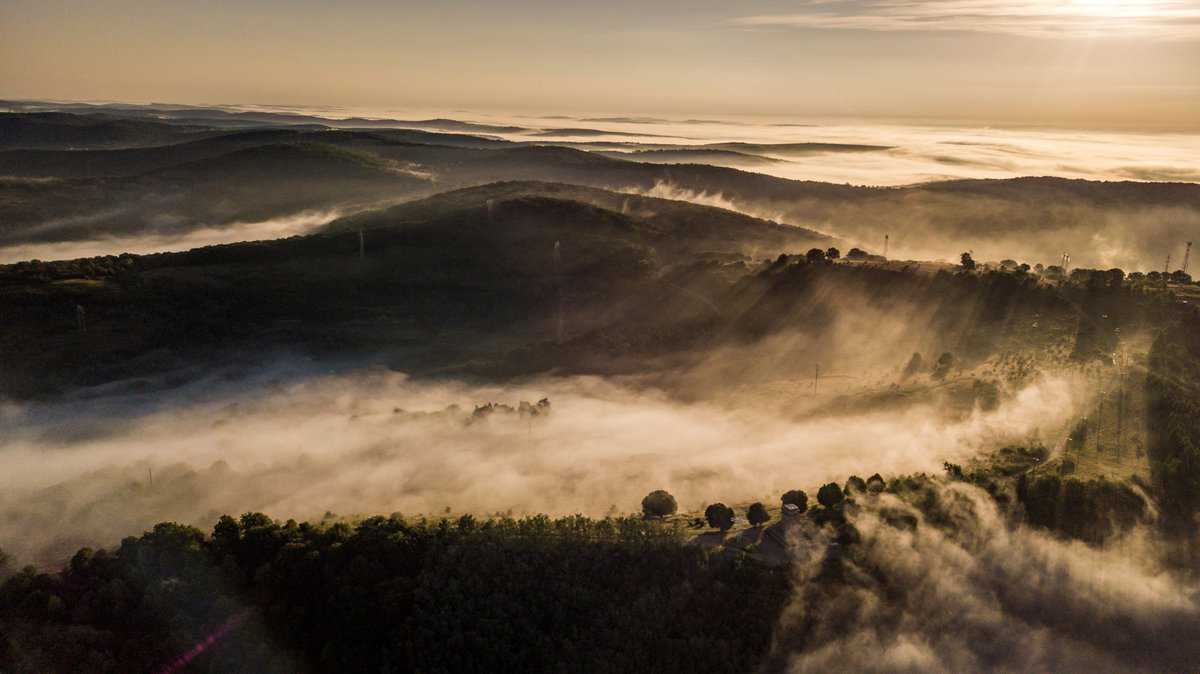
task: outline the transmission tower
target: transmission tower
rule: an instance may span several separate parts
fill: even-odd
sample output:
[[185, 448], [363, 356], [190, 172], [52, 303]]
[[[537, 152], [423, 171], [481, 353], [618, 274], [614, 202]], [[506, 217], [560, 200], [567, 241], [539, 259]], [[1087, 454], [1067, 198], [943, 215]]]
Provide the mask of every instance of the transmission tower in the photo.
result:
[[1182, 269], [1183, 272], [1187, 273], [1189, 264], [1190, 256], [1190, 252], [1192, 245], [1192, 241], [1186, 242], [1185, 255], [1183, 260]]
[[1168, 253], [1166, 259], [1164, 267], [1164, 275], [1169, 274], [1169, 270], [1171, 257], [1170, 253]]

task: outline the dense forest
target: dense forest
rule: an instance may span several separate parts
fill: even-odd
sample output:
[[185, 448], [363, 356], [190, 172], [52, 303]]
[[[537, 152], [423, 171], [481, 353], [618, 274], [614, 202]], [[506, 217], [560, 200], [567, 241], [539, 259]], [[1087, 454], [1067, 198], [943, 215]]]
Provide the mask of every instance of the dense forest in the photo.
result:
[[[901, 576], [882, 541], [924, 530], [980, 554], [978, 498], [986, 499], [1016, 527], [1025, 524], [1097, 546], [1146, 519], [1145, 502], [1125, 486], [1035, 473], [1047, 455], [1044, 447], [1008, 447], [970, 470], [947, 463], [945, 476], [909, 475], [886, 481], [877, 475], [823, 485], [811, 504], [803, 491], [789, 490], [781, 499], [791, 511], [775, 522], [759, 502], [747, 509], [752, 531], [769, 534], [756, 545], [727, 534], [736, 512], [723, 504], [711, 504], [704, 515], [713, 532], [693, 537], [704, 522], [672, 517], [677, 505], [667, 492], [652, 492], [643, 503], [644, 517], [417, 518], [373, 517], [351, 522], [331, 516], [320, 522], [276, 521], [261, 513], [221, 517], [209, 535], [193, 527], [164, 522], [110, 550], [80, 549], [60, 571], [10, 570], [0, 590], [0, 666], [23, 672], [230, 671], [260, 672], [447, 671], [746, 671], [779, 669], [788, 652], [802, 651], [831, 638], [821, 625], [837, 618], [842, 596], [887, 588]], [[788, 557], [772, 559], [757, 548], [783, 544]], [[800, 623], [787, 605], [803, 601]], [[887, 592], [908, 592], [903, 583]]]
[[81, 549], [61, 573], [18, 572], [0, 588], [0, 670], [51, 672], [210, 671], [279, 672], [310, 671], [598, 671], [732, 671], [753, 669], [769, 648], [775, 618], [790, 591], [787, 568], [766, 566], [735, 553], [714, 555], [685, 544], [676, 528], [634, 518], [593, 520], [582, 517], [439, 521], [407, 521], [399, 516], [370, 518], [356, 524], [276, 522], [261, 514], [249, 513], [237, 520], [223, 516], [209, 537], [193, 527], [164, 523], [110, 551]]

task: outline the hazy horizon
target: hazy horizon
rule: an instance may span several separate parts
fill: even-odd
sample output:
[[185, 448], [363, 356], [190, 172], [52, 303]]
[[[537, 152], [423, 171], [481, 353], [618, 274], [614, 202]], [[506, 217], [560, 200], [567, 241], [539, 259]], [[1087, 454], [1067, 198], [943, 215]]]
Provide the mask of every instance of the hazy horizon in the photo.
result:
[[765, 115], [791, 117], [970, 121], [974, 123], [1082, 128], [1196, 129], [1200, 124], [1200, 4], [1190, 0], [962, 0], [900, 3], [882, 0], [758, 1], [731, 6], [713, 2], [643, 6], [625, 1], [596, 6], [526, 0], [505, 4], [354, 1], [333, 6], [260, 0], [239, 5], [238, 11], [214, 13], [197, 1], [148, 6], [134, 1], [35, 3], [19, 0], [0, 8], [0, 89], [5, 97], [210, 103], [214, 101], [377, 108], [427, 107], [563, 114]]

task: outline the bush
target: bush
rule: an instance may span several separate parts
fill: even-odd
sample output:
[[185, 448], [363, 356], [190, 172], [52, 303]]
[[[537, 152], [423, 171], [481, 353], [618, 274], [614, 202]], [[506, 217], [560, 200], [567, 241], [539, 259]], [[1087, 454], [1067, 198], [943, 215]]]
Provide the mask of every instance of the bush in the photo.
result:
[[650, 492], [641, 502], [643, 514], [648, 518], [662, 518], [673, 514], [677, 512], [677, 503], [675, 498], [671, 494], [664, 490], [657, 490]]
[[710, 527], [718, 529], [724, 532], [732, 527], [735, 513], [731, 508], [722, 503], [715, 503], [707, 507], [705, 511], [705, 518]]
[[747, 509], [747, 520], [751, 525], [756, 527], [769, 521], [770, 517], [764, 505], [760, 502], [755, 502]]
[[817, 498], [819, 503], [826, 508], [832, 508], [841, 504], [845, 498], [841, 488], [835, 483], [828, 483], [819, 489]]
[[781, 498], [782, 504], [792, 504], [796, 506], [801, 513], [806, 512], [808, 498], [806, 493], [802, 490], [790, 490], [784, 493]]

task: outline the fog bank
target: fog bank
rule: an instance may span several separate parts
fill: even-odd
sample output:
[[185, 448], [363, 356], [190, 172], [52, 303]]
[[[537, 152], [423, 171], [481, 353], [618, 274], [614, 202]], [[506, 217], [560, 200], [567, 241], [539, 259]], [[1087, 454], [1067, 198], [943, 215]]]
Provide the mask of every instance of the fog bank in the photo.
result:
[[[12, 430], [0, 443], [0, 546], [20, 557], [52, 558], [82, 545], [110, 545], [159, 521], [171, 519], [208, 527], [218, 514], [261, 510], [279, 518], [361, 513], [530, 512], [603, 514], [636, 511], [643, 495], [661, 487], [674, 493], [683, 509], [700, 509], [707, 503], [777, 499], [782, 491], [857, 474], [938, 471], [943, 460], [961, 461], [972, 453], [1064, 424], [1080, 401], [1067, 378], [1043, 375], [995, 408], [949, 419], [927, 404], [883, 412], [795, 420], [753, 407], [736, 408], [704, 402], [684, 404], [634, 382], [585, 377], [541, 379], [507, 386], [475, 386], [459, 382], [416, 381], [396, 372], [372, 371], [303, 378], [265, 378], [238, 391], [201, 387], [160, 395], [4, 408], [4, 423]], [[475, 404], [534, 402], [546, 396], [550, 413], [531, 417], [500, 411], [479, 419], [471, 417]]]
[[[783, 615], [777, 656], [779, 668], [797, 672], [851, 671], [868, 672], [1063, 671], [1143, 672], [1186, 671], [1200, 661], [1200, 604], [1196, 588], [1172, 576], [1157, 565], [1151, 539], [1139, 531], [1103, 550], [1060, 540], [1023, 527], [1010, 528], [989, 495], [966, 483], [934, 484], [922, 512], [890, 494], [864, 498], [850, 517], [863, 539], [839, 564], [842, 582], [831, 582], [823, 544], [796, 540], [798, 593]], [[897, 525], [906, 516], [916, 525]]]
[[136, 254], [182, 251], [207, 246], [247, 241], [285, 238], [310, 233], [346, 214], [343, 209], [318, 209], [304, 211], [286, 216], [260, 221], [244, 222], [238, 221], [216, 226], [203, 226], [195, 229], [121, 234], [96, 239], [37, 242], [0, 246], [0, 264], [36, 259], [44, 261], [65, 260], [125, 253]]

